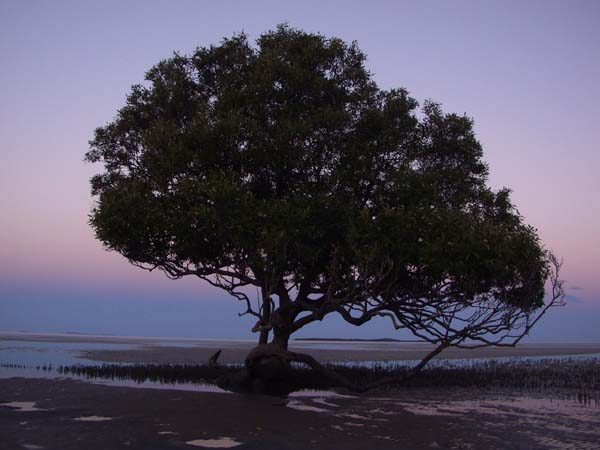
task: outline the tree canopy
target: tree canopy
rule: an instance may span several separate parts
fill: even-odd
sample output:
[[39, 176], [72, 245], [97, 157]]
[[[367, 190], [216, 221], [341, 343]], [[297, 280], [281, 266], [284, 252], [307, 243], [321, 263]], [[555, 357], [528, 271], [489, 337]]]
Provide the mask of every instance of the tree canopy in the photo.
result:
[[[105, 169], [90, 181], [97, 202], [91, 214], [91, 226], [107, 249], [117, 251], [138, 267], [163, 270], [169, 277], [196, 276], [226, 290], [245, 303], [247, 313], [255, 315], [263, 344], [272, 330], [275, 343], [286, 350], [289, 335], [305, 325], [333, 313], [358, 326], [376, 317], [388, 317], [392, 325], [441, 346], [502, 344], [520, 339], [545, 309], [562, 298], [562, 286], [556, 275], [557, 261], [543, 247], [535, 229], [526, 224], [510, 200], [509, 189], [495, 191], [486, 185], [488, 171], [469, 116], [444, 113], [438, 104], [428, 101], [421, 108], [405, 89], [380, 89], [365, 66], [365, 57], [356, 44], [279, 25], [252, 43], [242, 33], [187, 56], [177, 54], [149, 69], [144, 84], [135, 85], [113, 121], [96, 130], [86, 161], [103, 163]], [[544, 284], [553, 275], [552, 301], [544, 303]], [[247, 287], [260, 290], [259, 306], [254, 306]]]

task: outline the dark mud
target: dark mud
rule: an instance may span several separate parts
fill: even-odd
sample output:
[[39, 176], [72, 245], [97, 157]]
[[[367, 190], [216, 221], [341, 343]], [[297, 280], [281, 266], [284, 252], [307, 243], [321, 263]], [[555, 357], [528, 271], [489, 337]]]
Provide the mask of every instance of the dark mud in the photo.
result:
[[413, 388], [383, 393], [358, 396], [346, 393], [318, 392], [299, 392], [286, 399], [254, 395], [222, 394], [109, 387], [77, 381], [12, 378], [0, 380], [0, 403], [10, 403], [0, 407], [0, 448], [5, 449], [141, 449], [192, 449], [202, 445], [236, 445], [238, 449], [288, 450], [295, 449], [394, 449], [437, 448], [478, 449], [597, 448], [600, 441], [600, 408], [570, 399], [551, 398], [529, 394], [524, 396], [514, 392], [455, 388]]

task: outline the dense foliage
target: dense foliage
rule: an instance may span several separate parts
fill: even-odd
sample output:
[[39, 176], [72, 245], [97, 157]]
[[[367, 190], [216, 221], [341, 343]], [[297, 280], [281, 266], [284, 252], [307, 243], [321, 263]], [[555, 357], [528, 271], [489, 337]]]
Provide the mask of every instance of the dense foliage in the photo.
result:
[[[356, 45], [282, 26], [261, 36], [253, 46], [242, 33], [185, 57], [177, 54], [148, 70], [145, 83], [134, 86], [114, 121], [96, 130], [86, 160], [104, 164], [104, 171], [92, 179], [92, 193], [99, 199], [91, 214], [91, 225], [107, 249], [119, 252], [133, 263], [149, 269], [159, 268], [175, 279], [185, 275], [198, 275], [247, 302], [247, 312], [256, 315], [264, 339], [271, 329], [284, 347], [291, 332], [332, 312], [358, 326], [376, 316], [388, 316], [397, 328], [407, 328], [422, 338], [451, 345], [471, 342], [494, 343], [529, 325], [532, 312], [544, 305], [544, 284], [549, 273], [548, 257], [534, 229], [525, 223], [510, 201], [508, 189], [495, 192], [486, 186], [487, 169], [469, 117], [444, 113], [438, 104], [426, 102], [421, 109], [404, 89], [380, 90], [365, 67], [365, 56]], [[256, 286], [261, 291], [260, 308], [253, 308], [245, 286]]]

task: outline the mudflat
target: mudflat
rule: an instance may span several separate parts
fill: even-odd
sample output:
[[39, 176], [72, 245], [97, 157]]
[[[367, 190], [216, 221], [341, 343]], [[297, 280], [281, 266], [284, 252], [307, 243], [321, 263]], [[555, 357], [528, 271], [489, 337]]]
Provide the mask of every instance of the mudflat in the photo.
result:
[[[74, 334], [33, 334], [0, 332], [0, 341], [8, 342], [12, 340], [48, 342], [95, 343], [120, 344], [127, 345], [134, 348], [89, 350], [81, 352], [81, 356], [91, 360], [109, 362], [196, 364], [207, 362], [209, 357], [217, 350], [221, 349], [222, 353], [219, 360], [224, 363], [242, 363], [249, 350], [255, 346], [256, 342], [239, 340], [227, 340], [187, 339], [80, 335]], [[291, 341], [289, 346], [293, 350], [309, 354], [321, 362], [419, 360], [433, 349], [430, 344], [407, 342]], [[492, 347], [473, 349], [450, 348], [441, 353], [438, 358], [463, 359], [500, 357], [555, 356], [595, 354], [600, 353], [600, 343], [548, 343], [538, 344], [527, 343], [512, 347]]]
[[102, 386], [81, 381], [11, 378], [0, 381], [0, 449], [164, 449], [231, 448], [263, 450], [328, 449], [408, 449], [423, 448], [486, 449], [597, 448], [600, 441], [600, 417], [598, 405], [584, 405], [574, 400], [526, 396], [506, 391], [498, 392], [451, 389], [405, 389], [392, 392], [373, 392], [366, 395], [302, 392], [285, 399], [265, 396], [192, 392]]
[[[211, 355], [218, 349], [223, 349], [220, 361], [226, 363], [242, 363], [254, 343], [234, 343], [224, 343], [220, 346], [206, 346], [200, 345], [192, 347], [162, 346], [146, 345], [142, 348], [125, 350], [96, 350], [83, 352], [83, 356], [87, 359], [110, 362], [163, 363], [206, 363]], [[373, 343], [372, 345], [361, 343], [360, 348], [353, 348], [348, 344], [342, 345], [336, 344], [336, 348], [317, 348], [292, 342], [289, 346], [291, 350], [309, 354], [321, 362], [327, 362], [419, 360], [429, 353], [434, 348], [426, 344], [387, 344]], [[591, 354], [600, 353], [600, 344], [525, 344], [515, 348], [448, 349], [441, 353], [439, 358], [458, 359], [501, 357], [557, 356]], [[326, 346], [326, 342], [320, 345]]]
[[[47, 379], [37, 378], [41, 372], [29, 371], [31, 379], [12, 376], [9, 367], [0, 382], [0, 449], [164, 449], [231, 448], [263, 450], [327, 449], [406, 449], [429, 448], [478, 449], [519, 449], [566, 448], [591, 449], [600, 447], [600, 407], [597, 396], [580, 397], [581, 393], [547, 389], [543, 393], [510, 388], [408, 387], [357, 394], [344, 391], [299, 391], [285, 398], [227, 393], [183, 391], [175, 385], [162, 385], [161, 389], [109, 386], [87, 381], [55, 378]], [[43, 358], [48, 347], [15, 341], [70, 343], [117, 344], [123, 345], [57, 346], [94, 360], [125, 362], [202, 363], [219, 348], [223, 350], [222, 361], [241, 362], [254, 342], [75, 335], [0, 333], [1, 345], [21, 351], [29, 347]], [[294, 342], [292, 348], [311, 354], [322, 361], [374, 361], [418, 359], [429, 350], [425, 344], [386, 342]], [[600, 354], [600, 344], [525, 344], [515, 348], [493, 348], [470, 350], [451, 349], [442, 355], [446, 358], [471, 358]]]

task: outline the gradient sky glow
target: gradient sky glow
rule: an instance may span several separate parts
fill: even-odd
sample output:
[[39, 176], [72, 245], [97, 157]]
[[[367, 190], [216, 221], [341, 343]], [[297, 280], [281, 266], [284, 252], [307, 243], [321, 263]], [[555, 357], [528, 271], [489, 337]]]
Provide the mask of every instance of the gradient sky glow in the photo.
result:
[[[537, 227], [544, 244], [564, 258], [569, 305], [552, 311], [533, 333], [532, 339], [548, 341], [600, 341], [600, 6], [598, 1], [359, 1], [202, 1], [2, 1], [0, 8], [0, 330], [65, 331], [120, 334], [228, 338], [251, 338], [252, 319], [236, 318], [240, 308], [233, 299], [202, 282], [190, 279], [172, 282], [159, 273], [149, 273], [130, 266], [121, 255], [104, 252], [86, 222], [91, 203], [88, 180], [99, 168], [81, 162], [94, 129], [112, 119], [132, 85], [142, 81], [146, 70], [175, 51], [187, 53], [245, 30], [252, 40], [280, 23], [356, 42], [368, 56], [367, 65], [382, 88], [405, 87], [419, 101], [430, 98], [443, 104], [444, 111], [466, 113], [475, 119], [475, 129], [490, 167], [490, 184], [496, 188], [507, 186], [513, 190], [512, 198], [527, 222]], [[380, 320], [358, 330], [335, 319], [308, 327], [301, 336], [396, 337], [392, 327]]]

